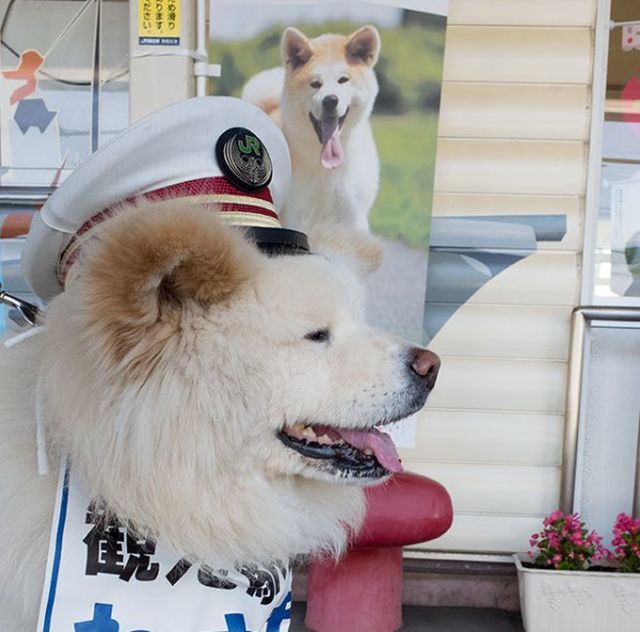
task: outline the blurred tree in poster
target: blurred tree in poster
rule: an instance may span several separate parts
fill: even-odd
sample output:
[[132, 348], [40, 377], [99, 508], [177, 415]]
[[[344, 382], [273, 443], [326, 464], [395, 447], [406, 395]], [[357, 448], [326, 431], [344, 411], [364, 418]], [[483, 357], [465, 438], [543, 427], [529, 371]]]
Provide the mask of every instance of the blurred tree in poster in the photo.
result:
[[[403, 25], [395, 28], [381, 28], [382, 50], [376, 70], [380, 87], [376, 112], [380, 111], [386, 114], [404, 114], [411, 110], [437, 110], [437, 100], [425, 97], [440, 87], [443, 49], [444, 45], [444, 18], [413, 11], [404, 11]], [[251, 39], [240, 41], [213, 41], [211, 48], [212, 61], [223, 64], [223, 76], [212, 83], [213, 93], [239, 96], [243, 85], [250, 77], [264, 69], [280, 65], [279, 45], [282, 34], [287, 25], [283, 24], [268, 29]], [[331, 22], [323, 24], [294, 25], [311, 38], [329, 32], [348, 34], [363, 25], [346, 22]]]

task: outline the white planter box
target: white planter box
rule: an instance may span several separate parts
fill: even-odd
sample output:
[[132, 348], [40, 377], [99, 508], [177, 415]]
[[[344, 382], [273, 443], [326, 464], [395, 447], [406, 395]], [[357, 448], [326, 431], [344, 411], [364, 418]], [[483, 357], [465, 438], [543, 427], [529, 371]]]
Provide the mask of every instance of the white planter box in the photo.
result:
[[640, 632], [640, 574], [607, 572], [567, 571], [547, 570], [523, 567], [522, 561], [528, 561], [527, 556], [515, 554], [514, 559], [517, 568], [520, 599], [523, 621], [526, 632], [569, 632], [573, 630], [584, 632]]

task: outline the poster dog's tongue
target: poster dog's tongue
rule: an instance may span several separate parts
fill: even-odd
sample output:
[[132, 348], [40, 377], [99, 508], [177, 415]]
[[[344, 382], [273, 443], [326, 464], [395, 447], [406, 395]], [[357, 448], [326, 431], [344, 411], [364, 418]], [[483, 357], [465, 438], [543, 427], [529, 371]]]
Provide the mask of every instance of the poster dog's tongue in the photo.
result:
[[391, 472], [396, 473], [402, 472], [402, 465], [395, 446], [389, 435], [376, 429], [368, 430], [352, 430], [340, 429], [339, 433], [346, 442], [361, 450], [368, 448], [373, 451], [379, 463], [386, 469]]
[[344, 157], [343, 149], [340, 140], [340, 132], [338, 118], [326, 118], [321, 121], [322, 140], [321, 163], [326, 169], [335, 169], [341, 165]]

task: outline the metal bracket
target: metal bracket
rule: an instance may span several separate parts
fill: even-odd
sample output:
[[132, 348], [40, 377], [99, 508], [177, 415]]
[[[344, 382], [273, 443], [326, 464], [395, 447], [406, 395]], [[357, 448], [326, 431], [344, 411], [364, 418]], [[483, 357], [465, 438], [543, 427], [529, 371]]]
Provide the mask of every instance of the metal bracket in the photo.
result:
[[[600, 306], [585, 306], [574, 309], [572, 316], [572, 328], [566, 406], [559, 508], [566, 513], [573, 512], [578, 452], [578, 439], [581, 410], [581, 401], [585, 347], [585, 337], [588, 326], [595, 321], [634, 323], [640, 322], [640, 309], [635, 308]], [[636, 482], [634, 500], [634, 511], [640, 511], [640, 435], [639, 437], [638, 460], [636, 464]]]
[[640, 419], [639, 421], [638, 442], [636, 464], [636, 471], [634, 491], [632, 513], [632, 517], [640, 517]]
[[36, 305], [14, 296], [6, 293], [0, 284], [0, 303], [8, 306], [17, 311], [20, 317], [29, 325], [33, 327], [41, 325], [43, 320], [43, 311]]
[[196, 61], [194, 64], [194, 75], [197, 77], [221, 77], [221, 64], [210, 64], [204, 61]]

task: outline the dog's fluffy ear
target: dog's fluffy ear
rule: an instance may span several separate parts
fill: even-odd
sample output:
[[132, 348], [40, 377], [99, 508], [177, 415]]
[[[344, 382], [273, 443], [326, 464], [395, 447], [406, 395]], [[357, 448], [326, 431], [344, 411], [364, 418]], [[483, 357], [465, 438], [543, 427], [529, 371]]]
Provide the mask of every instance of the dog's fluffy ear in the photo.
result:
[[368, 25], [359, 29], [349, 36], [346, 45], [346, 51], [349, 57], [372, 67], [376, 64], [379, 56], [381, 46], [381, 42], [378, 30], [374, 26]]
[[90, 324], [108, 337], [118, 356], [122, 358], [155, 325], [178, 325], [184, 307], [188, 304], [207, 306], [224, 301], [252, 274], [259, 253], [236, 231], [224, 226], [216, 216], [216, 209], [186, 205], [178, 200], [155, 203], [144, 202], [133, 208], [126, 209], [104, 224], [94, 244], [87, 244], [86, 260], [80, 273], [87, 298]]
[[325, 255], [330, 259], [339, 261], [352, 269], [359, 278], [363, 279], [377, 269], [383, 261], [383, 249], [380, 241], [369, 233], [339, 225], [320, 224], [309, 229], [309, 241], [312, 252]]
[[281, 43], [281, 50], [282, 60], [285, 66], [295, 69], [303, 65], [310, 59], [314, 52], [313, 46], [308, 38], [300, 31], [293, 27], [288, 27], [284, 32]]

